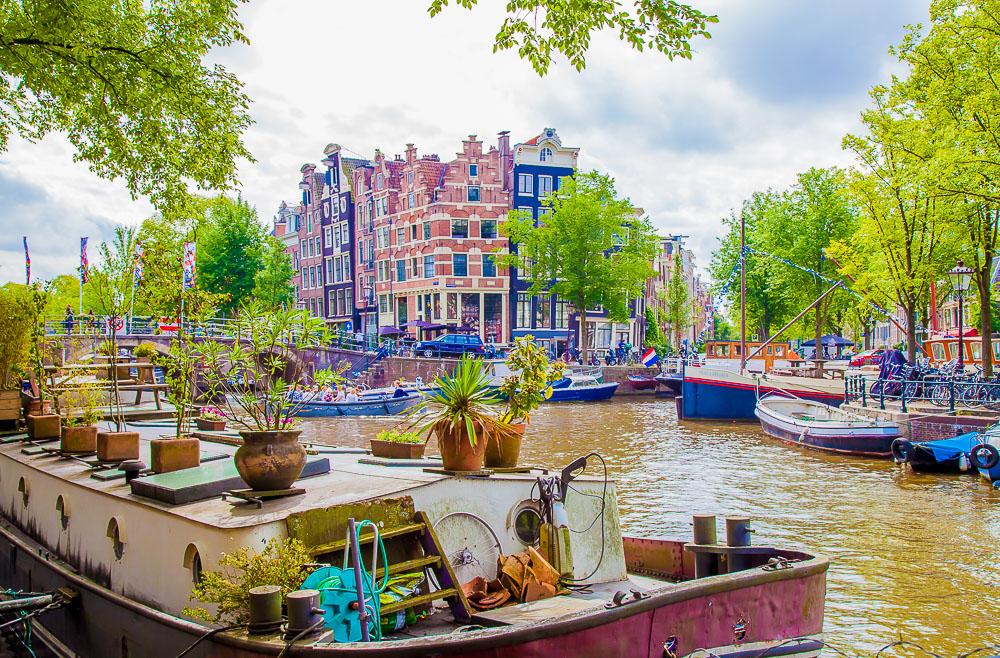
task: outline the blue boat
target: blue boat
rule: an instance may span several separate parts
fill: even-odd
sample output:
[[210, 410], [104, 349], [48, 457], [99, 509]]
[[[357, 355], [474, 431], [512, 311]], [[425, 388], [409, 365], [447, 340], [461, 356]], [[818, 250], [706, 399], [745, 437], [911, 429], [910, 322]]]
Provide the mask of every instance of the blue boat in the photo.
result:
[[758, 399], [771, 393], [799, 398], [838, 407], [844, 402], [845, 393], [843, 380], [821, 379], [790, 376], [760, 375], [753, 376], [719, 368], [701, 367], [686, 367], [683, 373], [680, 397], [676, 398], [679, 417], [685, 420], [723, 420], [756, 421], [755, 411]]
[[360, 416], [387, 416], [400, 414], [416, 404], [423, 396], [418, 392], [410, 392], [403, 396], [396, 397], [385, 395], [364, 395], [357, 401], [311, 401], [303, 403], [295, 416], [304, 418], [315, 417]]
[[552, 396], [546, 402], [595, 401], [610, 399], [615, 393], [619, 385], [618, 383], [602, 383], [596, 376], [583, 374], [571, 374], [552, 384], [553, 390]]
[[914, 472], [946, 473], [965, 473], [974, 474], [970, 454], [971, 450], [981, 442], [980, 433], [970, 432], [952, 438], [932, 441], [914, 442], [904, 438], [897, 438], [892, 445], [892, 457], [897, 464], [908, 463]]
[[979, 443], [970, 450], [970, 459], [973, 465], [984, 479], [988, 480], [994, 487], [1000, 488], [1000, 424], [992, 426], [979, 436]]

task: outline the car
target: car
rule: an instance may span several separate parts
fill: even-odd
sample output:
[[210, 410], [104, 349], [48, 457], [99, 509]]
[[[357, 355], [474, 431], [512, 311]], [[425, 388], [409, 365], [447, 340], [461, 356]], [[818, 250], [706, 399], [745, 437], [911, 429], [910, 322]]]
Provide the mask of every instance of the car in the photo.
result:
[[879, 365], [883, 354], [885, 350], [881, 349], [874, 350], [869, 350], [861, 352], [851, 358], [849, 363], [849, 367], [861, 367], [871, 365]]
[[458, 334], [446, 334], [431, 340], [417, 342], [414, 347], [414, 353], [425, 357], [462, 356], [470, 353], [478, 355], [482, 355], [485, 351], [484, 343], [478, 335]]

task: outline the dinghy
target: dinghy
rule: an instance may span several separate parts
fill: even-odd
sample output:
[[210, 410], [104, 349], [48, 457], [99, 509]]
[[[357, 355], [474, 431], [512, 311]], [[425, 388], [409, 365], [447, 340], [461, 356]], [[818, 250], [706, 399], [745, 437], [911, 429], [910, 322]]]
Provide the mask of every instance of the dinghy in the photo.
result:
[[892, 442], [900, 435], [899, 427], [895, 423], [873, 420], [814, 401], [776, 395], [767, 395], [758, 400], [755, 411], [764, 431], [775, 438], [806, 447], [852, 455], [890, 458]]

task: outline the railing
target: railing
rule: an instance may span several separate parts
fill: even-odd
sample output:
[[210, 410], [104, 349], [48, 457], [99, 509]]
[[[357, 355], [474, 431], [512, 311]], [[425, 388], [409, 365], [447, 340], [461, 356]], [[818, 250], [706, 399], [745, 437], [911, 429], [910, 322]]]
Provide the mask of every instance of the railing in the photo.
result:
[[909, 406], [919, 402], [925, 402], [953, 413], [957, 408], [968, 409], [986, 409], [1000, 412], [1000, 381], [984, 379], [977, 374], [947, 377], [931, 375], [921, 376], [879, 378], [866, 375], [854, 375], [845, 377], [845, 401], [860, 401], [862, 406], [877, 405], [881, 409], [886, 409], [886, 401], [898, 401], [902, 412], [907, 412]]

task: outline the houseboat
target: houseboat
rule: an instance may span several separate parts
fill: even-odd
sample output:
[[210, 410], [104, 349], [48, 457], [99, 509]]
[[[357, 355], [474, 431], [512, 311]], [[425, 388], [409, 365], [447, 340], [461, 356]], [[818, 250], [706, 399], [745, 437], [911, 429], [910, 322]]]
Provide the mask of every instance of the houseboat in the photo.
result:
[[[948, 362], [957, 360], [959, 353], [959, 341], [957, 335], [944, 335], [930, 338], [923, 343], [923, 350], [933, 365], [938, 366]], [[966, 332], [962, 340], [963, 362], [968, 365], [982, 365], [982, 338], [975, 329], [971, 329]], [[1000, 362], [1000, 337], [994, 336], [991, 341], [994, 363]]]
[[[746, 369], [757, 372], [770, 372], [776, 368], [787, 368], [801, 363], [804, 359], [794, 351], [790, 343], [782, 343], [774, 342], [767, 344], [762, 350], [758, 350], [763, 343], [759, 341], [745, 341], [747, 354], [753, 356], [746, 362]], [[741, 344], [739, 340], [711, 340], [705, 342], [705, 365], [732, 370], [738, 370], [741, 362]]]

